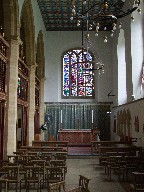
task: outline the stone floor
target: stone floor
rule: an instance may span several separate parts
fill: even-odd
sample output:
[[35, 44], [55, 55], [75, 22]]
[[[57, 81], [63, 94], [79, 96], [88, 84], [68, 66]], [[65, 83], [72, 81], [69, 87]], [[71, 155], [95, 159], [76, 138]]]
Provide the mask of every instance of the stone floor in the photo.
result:
[[118, 181], [116, 177], [113, 177], [111, 182], [110, 180], [109, 182], [109, 177], [104, 172], [104, 167], [99, 166], [98, 163], [98, 157], [93, 157], [89, 156], [91, 157], [80, 158], [76, 157], [69, 157], [67, 160], [68, 171], [66, 177], [66, 188], [69, 189], [78, 186], [78, 182], [79, 176], [80, 174], [87, 177], [91, 179], [89, 185], [90, 192], [125, 192], [124, 188], [122, 186]]
[[[104, 172], [104, 167], [98, 165], [98, 157], [96, 156], [68, 156], [67, 163], [68, 168], [66, 176], [66, 189], [71, 189], [78, 186], [79, 176], [80, 174], [87, 177], [91, 179], [89, 185], [90, 192], [129, 192], [129, 190], [125, 190], [119, 182], [116, 176], [112, 176], [112, 181], [109, 181], [109, 177]], [[48, 190], [44, 189], [43, 188], [42, 192], [46, 192]], [[32, 192], [37, 191], [35, 190], [29, 190]], [[14, 192], [14, 190], [10, 190], [10, 192]], [[26, 191], [23, 188], [22, 192]], [[4, 190], [1, 191], [4, 192]]]

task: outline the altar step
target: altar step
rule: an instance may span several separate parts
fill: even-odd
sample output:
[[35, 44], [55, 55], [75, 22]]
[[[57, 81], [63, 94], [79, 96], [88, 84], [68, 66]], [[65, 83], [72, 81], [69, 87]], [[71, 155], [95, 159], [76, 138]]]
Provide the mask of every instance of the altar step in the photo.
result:
[[89, 155], [69, 155], [68, 154], [67, 159], [88, 159], [97, 158], [97, 155], [91, 155], [93, 154]]
[[68, 155], [92, 155], [91, 152], [91, 146], [86, 146], [80, 145], [82, 146], [69, 146], [68, 149]]
[[91, 147], [91, 143], [68, 143], [68, 146], [71, 147]]

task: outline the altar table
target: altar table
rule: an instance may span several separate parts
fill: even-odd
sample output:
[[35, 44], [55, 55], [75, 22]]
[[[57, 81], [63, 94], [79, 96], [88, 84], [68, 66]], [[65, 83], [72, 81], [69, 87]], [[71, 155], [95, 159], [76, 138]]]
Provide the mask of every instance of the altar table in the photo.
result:
[[63, 130], [59, 130], [58, 133], [58, 140], [61, 141], [68, 141], [70, 145], [71, 144], [90, 144], [92, 140], [96, 141], [96, 136], [92, 134], [92, 133], [90, 129], [80, 130], [75, 130], [65, 129]]

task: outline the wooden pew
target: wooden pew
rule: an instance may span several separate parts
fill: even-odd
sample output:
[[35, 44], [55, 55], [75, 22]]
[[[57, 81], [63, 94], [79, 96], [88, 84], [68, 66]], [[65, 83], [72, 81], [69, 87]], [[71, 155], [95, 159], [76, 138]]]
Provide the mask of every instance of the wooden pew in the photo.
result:
[[32, 146], [42, 146], [40, 147], [44, 146], [48, 146], [51, 147], [51, 146], [62, 147], [66, 147], [68, 152], [68, 143], [70, 142], [66, 141], [32, 141]]
[[99, 152], [99, 148], [105, 146], [109, 147], [114, 146], [118, 146], [123, 145], [130, 146], [131, 144], [131, 142], [125, 141], [91, 141], [91, 149], [92, 155], [94, 153], [98, 153]]
[[21, 149], [27, 149], [27, 151], [35, 151], [40, 152], [45, 151], [49, 152], [58, 151], [67, 151], [62, 148], [64, 147], [56, 147], [42, 146], [43, 147], [39, 146], [21, 146]]
[[131, 191], [136, 192], [137, 191], [141, 192], [144, 191], [144, 171], [143, 173], [139, 172], [134, 172], [132, 173], [133, 175], [133, 184], [130, 184], [131, 190]]
[[114, 152], [119, 153], [125, 153], [125, 151], [127, 156], [129, 152], [129, 155], [134, 155], [132, 156], [136, 155], [136, 152], [138, 152], [142, 150], [142, 147], [140, 147], [128, 146], [130, 147], [126, 146], [124, 147], [99, 147], [99, 164], [102, 165], [104, 164], [102, 163], [106, 161], [104, 160], [106, 160], [108, 156], [108, 152], [111, 153], [116, 153]]

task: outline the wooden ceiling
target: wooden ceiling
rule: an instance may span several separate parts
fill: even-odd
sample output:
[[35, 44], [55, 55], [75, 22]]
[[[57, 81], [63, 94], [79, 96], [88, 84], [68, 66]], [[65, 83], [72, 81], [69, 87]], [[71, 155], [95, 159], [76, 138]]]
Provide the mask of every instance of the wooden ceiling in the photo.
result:
[[[71, 0], [37, 0], [39, 7], [44, 23], [45, 27], [47, 31], [77, 31], [82, 30], [82, 27], [80, 25], [78, 28], [77, 23], [78, 18], [77, 18], [72, 21], [70, 20], [71, 14]], [[108, 7], [108, 12], [106, 13], [111, 13], [114, 15], [118, 15], [122, 13], [122, 8], [124, 4], [124, 1], [122, 0], [107, 0], [109, 6]], [[86, 5], [84, 11], [88, 10], [89, 8], [95, 4], [96, 4], [92, 10], [90, 12], [93, 18], [99, 13], [101, 6], [100, 6], [103, 1], [104, 0], [89, 0]], [[74, 0], [76, 11], [82, 11], [82, 0]], [[86, 19], [84, 22], [83, 29], [86, 30]], [[112, 5], [115, 4], [115, 6]]]

